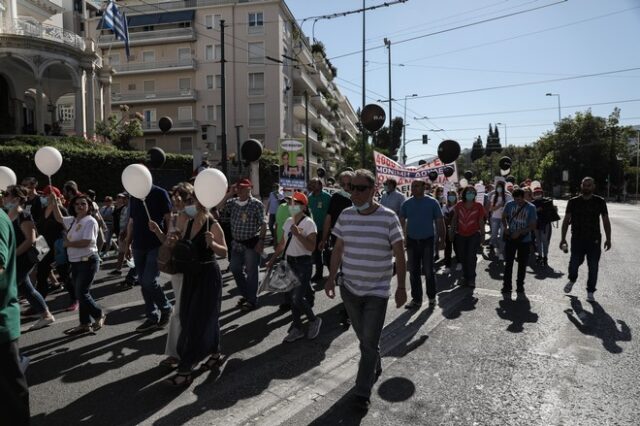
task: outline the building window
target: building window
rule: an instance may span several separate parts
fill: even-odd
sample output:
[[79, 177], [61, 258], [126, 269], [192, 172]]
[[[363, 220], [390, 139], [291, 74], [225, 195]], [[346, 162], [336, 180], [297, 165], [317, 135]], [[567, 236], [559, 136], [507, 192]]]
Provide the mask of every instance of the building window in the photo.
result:
[[111, 86], [111, 94], [114, 95], [119, 95], [121, 92], [121, 87], [120, 83], [112, 83]]
[[220, 22], [221, 18], [221, 15], [217, 14], [213, 15], [206, 15], [205, 18], [205, 25], [207, 29], [219, 29]]
[[182, 122], [191, 121], [192, 119], [192, 107], [190, 106], [185, 106], [181, 107], [178, 107], [178, 121]]
[[259, 141], [264, 145], [265, 138], [265, 134], [250, 134], [249, 137], [249, 139], [255, 139]]
[[152, 139], [154, 138], [150, 139], [145, 139], [144, 142], [144, 147], [145, 151], [147, 151], [156, 146], [156, 139]]
[[136, 90], [136, 84], [134, 83], [132, 84], [128, 84], [128, 89], [129, 91], [133, 91]]
[[153, 51], [144, 51], [142, 56], [143, 62], [155, 62], [155, 52]]
[[189, 48], [179, 48], [178, 51], [178, 60], [180, 64], [187, 64], [190, 62], [191, 58], [191, 49]]
[[63, 123], [72, 123], [75, 119], [75, 109], [73, 104], [59, 104], [57, 107], [59, 120]]
[[263, 16], [263, 12], [253, 12], [248, 14], [248, 34], [258, 34], [263, 33], [263, 28], [264, 30], [263, 23], [264, 25]]
[[180, 153], [187, 154], [191, 154], [193, 150], [192, 147], [192, 137], [181, 137], [180, 140]]
[[222, 56], [222, 45], [220, 44], [216, 44], [218, 45], [215, 45], [214, 59], [217, 61], [221, 60]]
[[178, 82], [179, 84], [179, 89], [181, 94], [190, 94], [191, 88], [191, 79], [189, 78], [179, 78]]
[[215, 113], [216, 121], [216, 122], [221, 123], [222, 121], [222, 105], [216, 105], [216, 111], [215, 109], [216, 115]]
[[206, 108], [206, 121], [210, 123], [214, 121], [215, 117], [215, 109], [214, 105], [207, 105]]
[[264, 58], [265, 54], [264, 49], [264, 42], [249, 42], [248, 45], [248, 64], [264, 64]]
[[221, 89], [222, 87], [222, 76], [221, 74], [217, 74], [216, 77], [216, 87], [217, 89]]
[[207, 75], [206, 78], [206, 89], [209, 90], [213, 90], [214, 86], [212, 85], [214, 84], [213, 75]]
[[155, 92], [155, 81], [151, 80], [152, 81], [144, 81], [143, 84], [143, 89], [146, 98], [155, 97], [156, 93]]
[[154, 31], [154, 26], [152, 25], [148, 25], [150, 26], [145, 26], [143, 27], [143, 31], [147, 32], [152, 31]]
[[156, 123], [156, 110], [154, 109], [147, 109], [143, 111], [144, 122], [142, 124], [143, 128], [148, 129], [155, 127]]
[[249, 73], [248, 76], [249, 81], [248, 82], [248, 92], [249, 96], [258, 96], [264, 94], [264, 72], [257, 72], [255, 73]]
[[211, 61], [214, 57], [213, 45], [206, 45], [205, 48], [205, 60]]
[[265, 127], [265, 103], [253, 103], [249, 105], [249, 127]]

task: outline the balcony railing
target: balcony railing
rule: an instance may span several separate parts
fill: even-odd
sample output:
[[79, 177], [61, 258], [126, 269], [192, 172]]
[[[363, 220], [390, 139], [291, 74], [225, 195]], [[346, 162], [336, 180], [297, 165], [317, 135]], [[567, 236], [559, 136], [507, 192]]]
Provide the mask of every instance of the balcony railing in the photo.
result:
[[85, 50], [86, 45], [84, 40], [76, 34], [63, 28], [41, 23], [31, 18], [25, 17], [13, 20], [13, 25], [9, 28], [4, 29], [3, 33], [46, 39], [71, 46], [80, 50]]
[[155, 92], [138, 92], [122, 94], [118, 93], [112, 94], [112, 104], [137, 103], [153, 103], [161, 101], [166, 101], [197, 100], [197, 92], [193, 89], [188, 89], [186, 90]]
[[[304, 97], [300, 96], [294, 96], [293, 98], [294, 112], [299, 119], [304, 119], [305, 115], [305, 104]], [[317, 118], [318, 114], [316, 110], [310, 102], [308, 104], [309, 117], [312, 119]]]
[[147, 3], [149, 2], [134, 4], [138, 2], [131, 2], [130, 7], [122, 6], [122, 8], [128, 15], [132, 15], [150, 12], [161, 12], [167, 10], [188, 9], [206, 6], [213, 6], [229, 4], [246, 3], [247, 0], [184, 0], [180, 1], [161, 2], [158, 6]]
[[[301, 123], [296, 125], [295, 130], [297, 134], [302, 136], [306, 136], [305, 128], [304, 124]], [[318, 138], [317, 133], [310, 128], [309, 129], [309, 139], [315, 142], [318, 142]]]
[[[172, 131], [185, 131], [196, 130], [200, 127], [198, 121], [194, 120], [180, 120], [173, 123]], [[141, 123], [144, 131], [154, 132], [156, 131], [161, 132], [157, 121], [152, 122], [144, 121]]]
[[[150, 40], [155, 41], [162, 39], [174, 39], [178, 38], [195, 39], [195, 32], [194, 28], [171, 28], [167, 29], [150, 31], [130, 32], [129, 35], [130, 44], [135, 45], [139, 42]], [[102, 34], [99, 38], [99, 47], [108, 47], [113, 44], [123, 43], [122, 41], [116, 40], [114, 34]]]
[[131, 73], [166, 70], [168, 71], [178, 69], [176, 68], [195, 69], [197, 63], [195, 59], [187, 58], [189, 59], [180, 59], [161, 61], [118, 64], [111, 66], [119, 73]]
[[307, 86], [303, 87], [314, 93], [317, 92], [317, 87], [307, 72], [300, 69], [295, 69], [293, 73], [293, 77], [295, 81], [297, 81]]

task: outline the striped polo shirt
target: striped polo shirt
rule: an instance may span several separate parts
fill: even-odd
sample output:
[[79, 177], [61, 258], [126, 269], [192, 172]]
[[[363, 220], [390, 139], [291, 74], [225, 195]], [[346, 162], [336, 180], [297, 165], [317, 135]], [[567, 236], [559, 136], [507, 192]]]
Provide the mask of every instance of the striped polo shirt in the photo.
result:
[[390, 282], [393, 274], [392, 245], [404, 238], [397, 215], [392, 210], [380, 205], [377, 210], [368, 215], [360, 215], [354, 207], [346, 208], [340, 215], [331, 233], [344, 242], [344, 251], [342, 259], [342, 271], [344, 275], [344, 284], [349, 291], [358, 296], [373, 296], [385, 298], [390, 297]]

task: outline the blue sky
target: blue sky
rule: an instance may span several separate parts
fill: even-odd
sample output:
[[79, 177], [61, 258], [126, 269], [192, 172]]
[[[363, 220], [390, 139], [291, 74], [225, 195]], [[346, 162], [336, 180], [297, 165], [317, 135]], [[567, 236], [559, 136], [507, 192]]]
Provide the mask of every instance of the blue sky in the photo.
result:
[[[506, 125], [508, 145], [530, 144], [545, 132], [552, 129], [558, 118], [557, 97], [544, 96], [548, 92], [560, 95], [563, 117], [590, 108], [595, 115], [608, 116], [616, 105], [621, 109], [622, 124], [628, 125], [640, 123], [640, 0], [570, 0], [535, 11], [397, 44], [406, 39], [558, 2], [554, 0], [408, 0], [407, 2], [367, 12], [367, 47], [381, 47], [367, 52], [367, 103], [388, 98], [387, 51], [382, 40], [387, 36], [392, 42], [392, 96], [399, 101], [393, 105], [393, 116], [403, 116], [404, 96], [415, 94], [426, 97], [407, 100], [407, 140], [418, 138], [426, 131], [432, 141], [426, 146], [417, 141], [406, 144], [409, 161], [433, 154], [442, 139], [450, 138], [458, 141], [463, 148], [469, 148], [478, 134], [485, 142], [489, 123], [504, 123], [499, 126], [503, 146]], [[338, 69], [338, 77], [335, 81], [356, 109], [361, 105], [362, 81], [362, 16], [357, 14], [329, 20], [318, 20], [315, 26], [315, 37], [325, 44], [328, 57]], [[352, 10], [362, 7], [362, 0], [286, 0], [297, 19]], [[446, 93], [541, 81], [622, 70], [639, 67], [633, 71], [476, 92], [441, 95]], [[312, 37], [312, 21], [306, 21], [302, 27], [307, 36]], [[365, 0], [368, 7], [392, 0]], [[353, 56], [337, 57], [357, 51]], [[538, 111], [514, 112], [542, 108]], [[429, 129], [445, 129], [436, 133]], [[429, 119], [415, 120], [426, 115]]]

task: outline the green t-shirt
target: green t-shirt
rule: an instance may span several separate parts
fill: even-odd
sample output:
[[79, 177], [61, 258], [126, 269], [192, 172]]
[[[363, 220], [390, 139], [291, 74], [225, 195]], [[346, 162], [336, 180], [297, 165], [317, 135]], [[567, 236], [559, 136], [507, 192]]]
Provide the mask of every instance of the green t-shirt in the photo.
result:
[[289, 205], [287, 203], [279, 204], [276, 214], [276, 223], [277, 227], [276, 234], [276, 243], [278, 243], [282, 240], [283, 236], [283, 226], [286, 220], [286, 219], [290, 217], [289, 209]]
[[0, 343], [7, 343], [17, 339], [20, 335], [20, 309], [17, 297], [16, 266], [15, 262], [16, 258], [16, 241], [12, 222], [4, 211], [0, 208], [0, 267], [3, 269], [0, 273]]
[[324, 220], [328, 211], [329, 205], [331, 199], [331, 195], [326, 192], [322, 191], [319, 195], [315, 195], [311, 194], [308, 198], [309, 202], [309, 209], [315, 222], [319, 235], [323, 229]]

